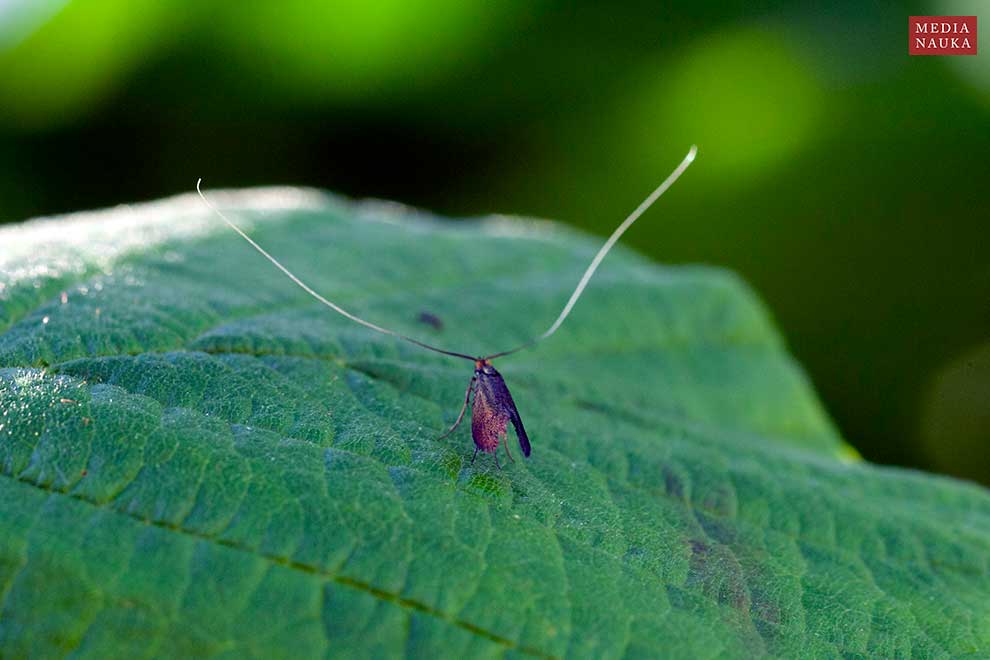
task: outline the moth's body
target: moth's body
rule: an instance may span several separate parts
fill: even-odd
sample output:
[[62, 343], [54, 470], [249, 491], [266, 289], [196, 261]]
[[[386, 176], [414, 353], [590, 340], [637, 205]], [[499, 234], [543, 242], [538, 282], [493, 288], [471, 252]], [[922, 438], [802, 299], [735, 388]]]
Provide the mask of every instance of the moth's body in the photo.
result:
[[[495, 454], [500, 440], [505, 437], [507, 422], [511, 421], [515, 430], [524, 456], [529, 457], [531, 448], [528, 437], [513, 399], [502, 377], [488, 360], [478, 360], [476, 364], [474, 379], [474, 395], [472, 403], [472, 434], [477, 450]], [[506, 443], [505, 449], [509, 459], [513, 460]]]
[[[315, 291], [296, 276], [210, 203], [200, 189], [200, 181], [197, 182], [197, 190], [206, 205], [249, 244], [309, 295], [342, 316], [379, 333], [392, 336], [427, 350], [453, 357], [474, 361], [475, 371], [466, 391], [464, 403], [455, 423], [442, 437], [446, 437], [458, 427], [470, 403], [472, 410], [472, 435], [476, 447], [474, 458], [479, 451], [492, 453], [498, 466], [497, 448], [506, 435], [508, 422], [512, 422], [524, 455], [528, 457], [531, 451], [529, 440], [511, 395], [502, 377], [491, 363], [491, 359], [506, 356], [532, 346], [554, 334], [568, 315], [601, 261], [618, 239], [677, 179], [694, 159], [697, 149], [693, 146], [678, 166], [613, 232], [592, 260], [558, 317], [544, 333], [512, 349], [476, 358], [469, 354], [443, 349], [375, 324], [354, 315]], [[432, 314], [422, 313], [419, 319], [442, 329], [442, 322]], [[512, 457], [506, 444], [504, 448], [511, 461]]]
[[[514, 427], [524, 456], [528, 457], [532, 451], [529, 440], [514, 401], [502, 377], [488, 359], [480, 358], [475, 361], [475, 370], [467, 388], [463, 406], [455, 422], [441, 438], [450, 434], [460, 425], [469, 403], [471, 407], [471, 422], [472, 436], [476, 447], [474, 458], [479, 450], [493, 454], [498, 465], [497, 451], [500, 441], [504, 439], [507, 433], [507, 425], [511, 421]], [[510, 460], [514, 460], [506, 443], [505, 450]]]

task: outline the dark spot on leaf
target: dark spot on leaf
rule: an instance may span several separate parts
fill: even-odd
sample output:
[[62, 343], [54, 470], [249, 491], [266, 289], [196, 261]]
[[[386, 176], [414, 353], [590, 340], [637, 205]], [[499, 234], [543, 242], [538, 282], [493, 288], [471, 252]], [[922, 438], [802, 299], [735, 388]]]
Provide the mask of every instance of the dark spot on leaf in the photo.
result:
[[421, 311], [417, 317], [417, 320], [421, 323], [428, 325], [437, 331], [442, 331], [444, 328], [444, 324], [441, 318], [434, 314], [426, 311]]

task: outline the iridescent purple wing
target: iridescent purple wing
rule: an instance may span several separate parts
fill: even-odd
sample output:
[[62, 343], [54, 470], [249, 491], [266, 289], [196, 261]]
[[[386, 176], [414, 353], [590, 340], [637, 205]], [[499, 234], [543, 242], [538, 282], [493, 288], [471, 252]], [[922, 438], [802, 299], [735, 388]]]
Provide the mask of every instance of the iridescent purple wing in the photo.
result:
[[[523, 454], [528, 457], [531, 452], [530, 443], [521, 419], [513, 399], [502, 377], [494, 368], [489, 366], [490, 373], [480, 372], [478, 375], [479, 379], [478, 388], [475, 399], [476, 405], [480, 398], [484, 408], [491, 410], [493, 421], [497, 420], [494, 430], [498, 431], [500, 435], [504, 435], [507, 421], [511, 421], [516, 431]], [[474, 441], [480, 447], [477, 434]], [[497, 446], [497, 438], [493, 445]]]
[[[520, 446], [524, 456], [529, 457], [531, 452], [531, 446], [520, 416], [511, 399], [511, 394], [509, 398], [513, 410], [510, 414], [510, 419], [516, 431]], [[507, 395], [508, 391], [506, 387]]]

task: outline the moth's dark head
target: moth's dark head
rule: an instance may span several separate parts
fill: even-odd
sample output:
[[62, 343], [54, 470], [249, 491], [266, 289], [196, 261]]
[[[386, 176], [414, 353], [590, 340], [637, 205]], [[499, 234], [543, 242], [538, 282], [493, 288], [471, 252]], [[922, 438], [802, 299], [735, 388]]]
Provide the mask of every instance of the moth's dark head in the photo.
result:
[[475, 361], [476, 368], [475, 371], [476, 374], [491, 375], [496, 374], [497, 372], [488, 359], [479, 359]]

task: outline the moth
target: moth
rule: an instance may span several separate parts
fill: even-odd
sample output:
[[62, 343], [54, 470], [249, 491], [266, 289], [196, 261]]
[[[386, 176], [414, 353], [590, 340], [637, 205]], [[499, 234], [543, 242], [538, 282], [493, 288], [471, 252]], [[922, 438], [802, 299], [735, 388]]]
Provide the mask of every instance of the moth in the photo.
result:
[[698, 147], [692, 146], [678, 166], [613, 232], [595, 255], [557, 318], [545, 332], [511, 349], [483, 356], [474, 356], [437, 347], [358, 317], [323, 296], [311, 288], [257, 243], [209, 201], [201, 189], [202, 178], [197, 181], [197, 192], [206, 206], [293, 282], [316, 300], [345, 317], [370, 329], [440, 354], [473, 361], [474, 372], [468, 384], [462, 407], [453, 425], [437, 439], [446, 438], [458, 428], [469, 406], [471, 407], [471, 429], [475, 450], [471, 463], [475, 460], [479, 451], [492, 453], [497, 467], [501, 470], [497, 452], [499, 444], [503, 444], [507, 457], [514, 462], [506, 440], [508, 423], [512, 423], [524, 457], [530, 457], [531, 445], [516, 405], [503, 378], [491, 361], [531, 347], [554, 334], [569, 314], [603, 259], [626, 230], [661, 196], [669, 189], [695, 159]]

